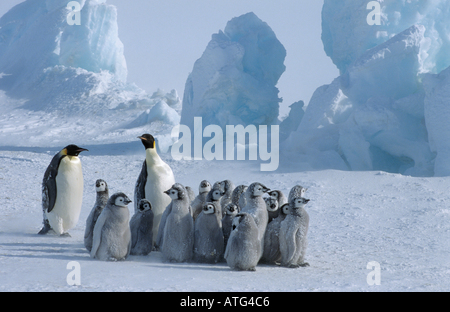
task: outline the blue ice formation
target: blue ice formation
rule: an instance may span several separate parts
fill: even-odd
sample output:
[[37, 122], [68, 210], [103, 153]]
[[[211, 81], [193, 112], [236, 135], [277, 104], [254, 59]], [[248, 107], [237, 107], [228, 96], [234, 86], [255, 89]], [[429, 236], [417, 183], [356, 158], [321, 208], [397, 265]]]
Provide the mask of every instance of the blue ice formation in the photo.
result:
[[[64, 135], [68, 118], [75, 118], [79, 127], [89, 133], [92, 124], [99, 125], [110, 122], [113, 126], [102, 127], [107, 133], [127, 124], [127, 129], [141, 127], [156, 121], [166, 121], [172, 124], [179, 122], [180, 101], [175, 90], [166, 94], [160, 90], [151, 96], [134, 84], [127, 82], [127, 65], [124, 55], [124, 47], [118, 35], [117, 10], [115, 6], [107, 4], [105, 0], [27, 0], [14, 7], [0, 18], [0, 90], [9, 98], [24, 101], [19, 113], [9, 112], [14, 116], [18, 114], [34, 114], [40, 118], [51, 120], [56, 133]], [[74, 12], [75, 8], [68, 3], [79, 4], [79, 24]], [[32, 130], [36, 126], [31, 122], [26, 126]], [[7, 137], [14, 137], [14, 133], [10, 133]], [[136, 123], [130, 123], [134, 119]]]
[[322, 13], [323, 43], [326, 51], [342, 74], [329, 85], [322, 86], [316, 90], [296, 131], [292, 132], [283, 144], [284, 159], [294, 161], [306, 169], [377, 170], [416, 176], [450, 175], [450, 127], [448, 122], [450, 114], [450, 81], [449, 77], [450, 55], [450, 0], [425, 1], [415, 0], [408, 1], [380, 0], [381, 12], [381, 25], [369, 25], [366, 18], [370, 12], [367, 7], [368, 0], [325, 0]]
[[181, 124], [186, 125], [193, 129], [194, 117], [203, 117], [203, 126], [212, 125], [220, 125], [224, 130], [226, 125], [270, 125], [278, 123], [279, 107], [281, 100], [278, 96], [279, 90], [275, 87], [285, 68], [284, 62], [287, 52], [270, 27], [253, 13], [247, 14], [234, 18], [227, 23], [226, 28], [213, 36], [202, 56], [195, 62], [194, 67], [186, 82], [181, 119]]

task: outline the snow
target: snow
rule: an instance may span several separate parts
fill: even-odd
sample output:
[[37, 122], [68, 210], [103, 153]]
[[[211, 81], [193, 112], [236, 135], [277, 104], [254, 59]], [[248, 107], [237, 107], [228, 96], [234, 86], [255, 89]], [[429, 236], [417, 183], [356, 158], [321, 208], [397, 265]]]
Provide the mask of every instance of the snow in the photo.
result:
[[[141, 144], [138, 140], [125, 149], [113, 145], [90, 147], [90, 152], [80, 157], [83, 165], [85, 184], [82, 212], [77, 226], [71, 232], [72, 238], [37, 235], [42, 222], [40, 185], [43, 173], [56, 150], [25, 148], [13, 151], [1, 147], [0, 179], [2, 183], [0, 197], [3, 203], [0, 215], [0, 291], [7, 291], [276, 291], [444, 291], [450, 287], [449, 235], [450, 227], [449, 193], [450, 178], [417, 178], [382, 172], [313, 171], [261, 174], [256, 165], [238, 162], [174, 161], [169, 157], [163, 157], [173, 169], [178, 182], [195, 188], [204, 179], [219, 181], [232, 177], [233, 184], [247, 184], [258, 181], [273, 189], [280, 189], [287, 195], [292, 186], [299, 184], [308, 188], [306, 195], [311, 201], [306, 207], [310, 220], [306, 261], [310, 263], [310, 268], [290, 269], [267, 265], [258, 265], [255, 272], [233, 272], [224, 262], [216, 265], [191, 263], [175, 264], [162, 262], [161, 253], [153, 252], [148, 256], [130, 256], [125, 262], [109, 263], [91, 259], [83, 244], [85, 221], [96, 198], [95, 181], [99, 178], [105, 179], [110, 187], [111, 194], [122, 190], [131, 197], [144, 154]], [[68, 286], [65, 279], [71, 271], [65, 268], [70, 261], [79, 261], [81, 268], [81, 286]], [[369, 286], [365, 280], [371, 271], [366, 268], [371, 260], [381, 264], [381, 286]]]
[[194, 117], [202, 117], [205, 127], [209, 125], [220, 125], [223, 129], [227, 125], [269, 125], [278, 123], [279, 107], [281, 100], [278, 96], [279, 91], [276, 87], [279, 78], [285, 70], [284, 62], [286, 51], [270, 27], [253, 13], [247, 14], [234, 18], [228, 22], [224, 30], [214, 34], [202, 56], [196, 61], [193, 69], [186, 82], [181, 120], [181, 124], [188, 126], [193, 130]]

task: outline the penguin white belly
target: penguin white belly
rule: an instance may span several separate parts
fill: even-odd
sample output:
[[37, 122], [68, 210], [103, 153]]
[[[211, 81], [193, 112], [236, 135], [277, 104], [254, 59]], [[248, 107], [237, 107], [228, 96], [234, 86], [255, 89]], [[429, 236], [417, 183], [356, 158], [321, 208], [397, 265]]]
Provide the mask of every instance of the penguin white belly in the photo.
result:
[[50, 213], [46, 213], [48, 219], [51, 227], [59, 235], [66, 233], [67, 231], [76, 226], [80, 215], [82, 203], [83, 191], [83, 181], [82, 168], [80, 160], [78, 157], [67, 156], [62, 159], [58, 169], [58, 173], [56, 176], [56, 186], [57, 192], [56, 201], [53, 209]]
[[158, 230], [162, 215], [166, 208], [171, 202], [171, 198], [163, 192], [170, 189], [175, 183], [173, 172], [167, 164], [163, 163], [156, 165], [147, 165], [147, 171], [148, 175], [147, 182], [145, 186], [145, 196], [147, 200], [151, 203], [154, 214], [153, 235], [154, 240], [156, 239]]

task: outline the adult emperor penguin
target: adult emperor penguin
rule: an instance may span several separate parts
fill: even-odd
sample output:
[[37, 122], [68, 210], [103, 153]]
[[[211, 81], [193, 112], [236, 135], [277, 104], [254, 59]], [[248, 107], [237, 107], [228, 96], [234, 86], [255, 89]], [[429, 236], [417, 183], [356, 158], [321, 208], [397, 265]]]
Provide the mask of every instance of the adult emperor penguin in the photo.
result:
[[132, 201], [123, 193], [119, 192], [111, 196], [106, 206], [99, 217], [94, 228], [93, 243], [90, 255], [93, 258], [105, 261], [121, 261], [126, 259], [130, 253], [131, 249], [131, 233], [129, 223], [129, 212], [128, 205]]
[[94, 228], [98, 218], [106, 205], [108, 201], [109, 197], [109, 191], [107, 182], [99, 178], [96, 182], [95, 187], [97, 195], [96, 196], [96, 200], [95, 204], [90, 213], [86, 221], [86, 225], [84, 239], [84, 244], [87, 250], [90, 252], [92, 248], [93, 234]]
[[77, 224], [81, 210], [83, 194], [83, 178], [81, 162], [78, 156], [80, 153], [88, 150], [74, 145], [69, 145], [56, 154], [53, 158], [44, 175], [42, 186], [43, 227], [38, 234], [47, 234], [51, 229], [59, 235], [66, 236], [71, 236], [66, 232], [71, 229]]
[[145, 134], [137, 138], [141, 139], [146, 151], [146, 158], [143, 164], [142, 169], [135, 186], [135, 214], [138, 210], [139, 201], [144, 198], [148, 200], [151, 204], [154, 215], [153, 232], [153, 240], [156, 240], [160, 222], [164, 211], [171, 202], [170, 198], [164, 193], [166, 190], [170, 189], [175, 182], [174, 175], [170, 166], [163, 161], [157, 153], [156, 148], [156, 142], [153, 136], [149, 134]]
[[281, 261], [281, 265], [291, 268], [305, 267], [310, 265], [304, 261], [304, 259], [307, 246], [307, 235], [309, 224], [309, 216], [304, 207], [311, 200], [299, 197], [295, 197], [289, 202], [290, 214], [281, 223], [279, 239], [280, 243]]

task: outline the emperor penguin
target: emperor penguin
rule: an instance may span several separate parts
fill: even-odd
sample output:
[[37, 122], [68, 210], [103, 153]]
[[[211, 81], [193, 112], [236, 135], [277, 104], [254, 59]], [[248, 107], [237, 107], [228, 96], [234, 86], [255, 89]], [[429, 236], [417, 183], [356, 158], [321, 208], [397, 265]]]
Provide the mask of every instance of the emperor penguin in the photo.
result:
[[239, 185], [233, 190], [231, 202], [234, 204], [238, 207], [238, 213], [246, 204], [245, 193], [248, 187], [249, 186], [243, 185]]
[[287, 202], [288, 203], [290, 204], [293, 199], [296, 198], [303, 198], [305, 194], [308, 189], [303, 187], [299, 185], [295, 185], [290, 191]]
[[279, 239], [280, 243], [281, 261], [281, 265], [286, 267], [293, 268], [309, 266], [309, 264], [304, 261], [307, 245], [307, 235], [309, 224], [309, 216], [304, 207], [311, 200], [299, 197], [295, 197], [290, 201], [289, 206], [290, 213], [286, 217], [281, 223]]
[[220, 209], [220, 214], [222, 214], [222, 208], [220, 204], [220, 201], [224, 193], [224, 190], [221, 185], [220, 182], [216, 182], [213, 186], [209, 193], [207, 194], [206, 198], [206, 202], [217, 202], [218, 204], [218, 209]]
[[229, 267], [234, 270], [245, 271], [255, 271], [259, 260], [260, 260], [261, 249], [261, 245], [258, 238], [258, 228], [252, 216], [247, 213], [238, 213], [233, 220], [232, 230], [225, 252], [224, 257]]
[[200, 183], [199, 188], [199, 193], [191, 204], [192, 213], [194, 220], [198, 217], [198, 215], [202, 212], [203, 204], [206, 203], [206, 198], [211, 189], [211, 184], [206, 180], [204, 180]]
[[184, 186], [179, 183], [175, 183], [170, 189], [165, 192], [172, 200], [170, 213], [167, 217], [164, 228], [164, 232], [161, 250], [164, 260], [168, 262], [186, 262], [192, 259], [193, 255], [194, 235], [194, 226], [193, 219], [190, 213], [189, 197]]
[[278, 203], [278, 206], [281, 207], [285, 204], [289, 202], [288, 201], [286, 197], [283, 193], [282, 191], [278, 190], [274, 190], [269, 192], [268, 191], [268, 195], [272, 198], [276, 199]]
[[222, 217], [220, 211], [218, 208], [219, 202], [215, 202], [213, 203], [205, 203], [202, 211], [195, 221], [194, 228], [194, 261], [202, 263], [211, 263], [213, 264], [218, 262], [222, 259], [224, 252], [224, 237], [222, 229]]
[[[270, 190], [262, 184], [257, 182], [250, 185], [246, 191], [246, 200], [247, 202], [246, 206], [242, 208], [241, 212], [245, 212], [249, 214], [253, 217], [258, 229], [258, 239], [261, 245], [260, 251], [262, 252], [264, 247], [264, 236], [268, 222], [269, 218], [268, 213], [265, 202], [262, 195]], [[262, 257], [262, 253], [258, 256]]]
[[238, 207], [236, 204], [230, 203], [225, 207], [225, 215], [222, 219], [222, 228], [224, 240], [224, 249], [226, 249], [227, 243], [231, 233], [232, 227], [232, 223], [234, 218], [238, 213]]
[[271, 197], [265, 197], [264, 200], [266, 204], [267, 212], [268, 210], [269, 223], [274, 219], [278, 217], [279, 213], [279, 207], [280, 209], [278, 202], [275, 198]]
[[96, 194], [96, 200], [95, 204], [90, 213], [86, 221], [85, 233], [84, 238], [84, 244], [87, 250], [90, 252], [92, 248], [93, 234], [94, 228], [98, 218], [106, 205], [108, 201], [109, 197], [109, 191], [107, 183], [103, 179], [98, 179], [95, 184]]
[[279, 215], [271, 222], [267, 226], [265, 235], [264, 240], [264, 248], [263, 255], [261, 261], [268, 264], [274, 264], [279, 263], [281, 259], [280, 244], [279, 239], [281, 223], [286, 217], [289, 213], [289, 204], [285, 203], [279, 210]]
[[94, 228], [93, 243], [90, 255], [92, 258], [106, 261], [121, 261], [126, 259], [130, 253], [131, 249], [131, 233], [129, 223], [129, 212], [128, 205], [132, 201], [123, 193], [119, 192], [110, 197], [106, 206], [99, 217]]
[[131, 239], [131, 248], [130, 255], [148, 255], [152, 251], [153, 245], [153, 222], [154, 216], [151, 205], [149, 201], [145, 199], [141, 199], [139, 205], [138, 212], [134, 214], [130, 221]]
[[145, 134], [137, 138], [141, 139], [146, 151], [146, 158], [143, 165], [135, 186], [135, 214], [138, 210], [140, 200], [144, 198], [148, 200], [151, 204], [154, 215], [153, 234], [153, 239], [156, 240], [161, 219], [164, 211], [170, 203], [170, 198], [163, 193], [170, 188], [175, 182], [175, 178], [170, 166], [163, 161], [157, 153], [156, 148], [156, 142], [153, 136], [149, 134]]
[[235, 186], [232, 181], [228, 180], [223, 180], [225, 181], [220, 182], [220, 186], [223, 191], [222, 198], [221, 196], [220, 203], [223, 216], [225, 215], [225, 211], [224, 210], [226, 205], [230, 204], [232, 199], [232, 194], [235, 188]]
[[51, 230], [62, 236], [70, 236], [67, 231], [75, 227], [79, 219], [82, 205], [83, 193], [83, 186], [84, 186], [81, 162], [78, 156], [81, 152], [89, 150], [73, 145], [69, 145], [56, 154], [53, 158], [45, 172], [42, 184], [43, 227], [38, 234], [45, 235]]

